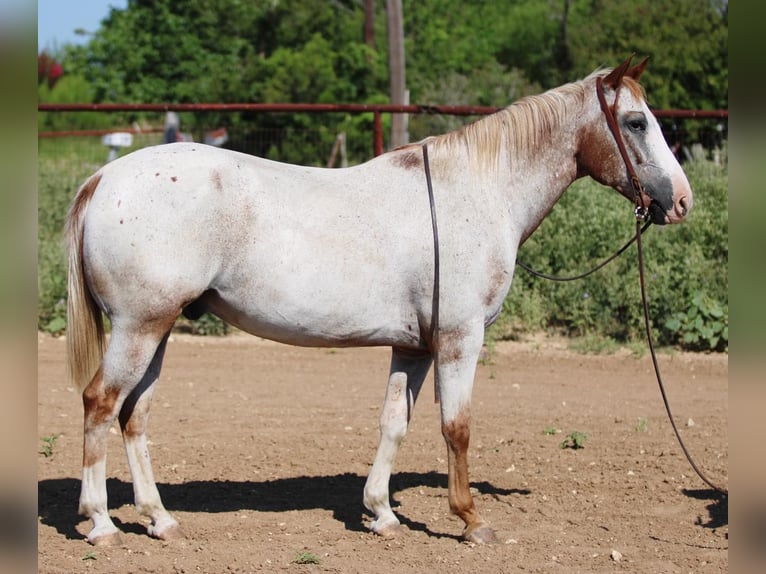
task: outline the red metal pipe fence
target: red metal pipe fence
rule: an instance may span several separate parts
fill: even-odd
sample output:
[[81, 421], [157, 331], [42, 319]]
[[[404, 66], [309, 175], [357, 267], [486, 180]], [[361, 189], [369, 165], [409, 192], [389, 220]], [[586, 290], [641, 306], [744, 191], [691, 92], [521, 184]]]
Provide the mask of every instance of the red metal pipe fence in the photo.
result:
[[[131, 103], [103, 103], [83, 104], [69, 103], [38, 103], [38, 112], [169, 112], [211, 112], [215, 111], [238, 112], [285, 113], [373, 113], [374, 117], [373, 149], [376, 156], [383, 152], [382, 113], [435, 114], [465, 116], [490, 114], [502, 109], [498, 107], [461, 105], [416, 105], [372, 104], [320, 104], [298, 103]], [[705, 119], [728, 119], [728, 110], [652, 110], [657, 118]], [[64, 132], [40, 132], [37, 137], [54, 137], [63, 135], [100, 135], [113, 130], [84, 130]]]

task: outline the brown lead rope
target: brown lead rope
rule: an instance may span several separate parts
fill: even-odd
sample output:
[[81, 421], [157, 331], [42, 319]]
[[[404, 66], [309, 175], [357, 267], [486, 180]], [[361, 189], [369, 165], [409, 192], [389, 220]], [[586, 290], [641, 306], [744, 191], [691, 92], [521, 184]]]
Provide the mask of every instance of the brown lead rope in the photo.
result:
[[633, 242], [637, 242], [639, 275], [646, 335], [651, 356], [659, 388], [665, 408], [673, 430], [681, 448], [691, 466], [703, 482], [724, 496], [728, 496], [728, 490], [713, 483], [698, 467], [684, 443], [673, 417], [665, 389], [656, 355], [650, 324], [648, 301], [646, 293], [642, 241], [641, 237], [644, 231], [651, 225], [650, 221], [640, 225], [644, 217], [642, 209], [637, 205], [636, 216], [636, 233], [620, 250], [591, 270], [575, 276], [563, 277], [545, 274], [534, 270], [524, 263], [517, 261], [518, 265], [533, 275], [542, 278], [559, 282], [564, 282], [584, 278], [605, 266], [628, 248]]
[[673, 417], [662, 379], [658, 362], [655, 351], [653, 339], [650, 326], [650, 321], [647, 297], [646, 295], [644, 265], [640, 223], [642, 218], [637, 215], [636, 220], [636, 231], [640, 285], [646, 334], [650, 352], [659, 387], [665, 408], [673, 430], [681, 448], [690, 464], [701, 480], [713, 489], [724, 496], [728, 497], [728, 489], [719, 486], [713, 483], [702, 471], [697, 465], [686, 447]]
[[[651, 333], [648, 305], [646, 294], [642, 243], [641, 238], [642, 230], [640, 224], [647, 216], [648, 206], [644, 205], [645, 191], [629, 157], [621, 135], [616, 117], [616, 110], [618, 94], [616, 94], [613, 109], [609, 108], [604, 93], [602, 77], [596, 80], [596, 89], [599, 102], [626, 168], [633, 188], [635, 205], [637, 251], [638, 251], [639, 274], [646, 334], [652, 360], [658, 384], [668, 417], [679, 444], [689, 463], [701, 480], [713, 489], [723, 495], [728, 497], [728, 490], [718, 486], [711, 482], [696, 464], [684, 443], [673, 418], [663, 383]], [[615, 91], [619, 91], [620, 84]]]
[[[527, 264], [517, 259], [515, 264], [534, 276], [545, 279], [558, 282], [567, 282], [582, 279], [594, 273], [602, 268], [622, 254], [626, 249], [636, 241], [638, 236], [634, 235], [618, 250], [613, 254], [590, 270], [580, 274], [572, 276], [564, 276], [550, 275], [536, 270]], [[651, 221], [647, 221], [638, 231], [639, 235], [644, 233], [651, 225]]]
[[536, 276], [556, 281], [569, 281], [586, 277], [604, 266], [626, 250], [629, 245], [635, 240], [637, 244], [639, 273], [645, 328], [650, 352], [658, 384], [664, 405], [672, 428], [680, 446], [690, 465], [704, 483], [723, 496], [728, 496], [728, 489], [716, 485], [707, 477], [697, 465], [686, 447], [674, 420], [664, 386], [654, 346], [654, 342], [651, 332], [649, 312], [646, 291], [642, 243], [641, 236], [651, 223], [650, 221], [641, 226], [641, 222], [647, 217], [647, 207], [642, 203], [646, 194], [638, 176], [628, 156], [617, 122], [614, 110], [610, 109], [605, 99], [602, 78], [597, 78], [597, 94], [601, 108], [606, 118], [608, 126], [614, 138], [627, 170], [634, 193], [636, 224], [636, 233], [632, 239], [612, 256], [588, 272], [572, 277], [559, 277], [545, 274], [535, 271], [525, 264], [517, 262], [524, 269]]

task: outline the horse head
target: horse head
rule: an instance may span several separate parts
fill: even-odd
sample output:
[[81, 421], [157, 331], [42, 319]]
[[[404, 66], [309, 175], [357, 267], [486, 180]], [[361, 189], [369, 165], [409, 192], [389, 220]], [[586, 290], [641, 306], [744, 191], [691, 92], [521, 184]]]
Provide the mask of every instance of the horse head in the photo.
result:
[[603, 184], [612, 187], [647, 210], [653, 222], [659, 224], [682, 222], [690, 210], [693, 202], [692, 191], [684, 172], [665, 140], [657, 120], [649, 108], [643, 90], [638, 81], [646, 66], [648, 58], [631, 67], [631, 57], [612, 71], [593, 74], [590, 79], [594, 84], [593, 93], [598, 119], [584, 128], [578, 154], [578, 175], [588, 175]]

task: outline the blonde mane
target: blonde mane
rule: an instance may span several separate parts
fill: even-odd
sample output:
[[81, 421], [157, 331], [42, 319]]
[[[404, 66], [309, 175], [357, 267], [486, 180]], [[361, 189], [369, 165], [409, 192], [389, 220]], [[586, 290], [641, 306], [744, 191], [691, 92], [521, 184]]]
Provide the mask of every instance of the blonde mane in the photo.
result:
[[[491, 115], [464, 126], [452, 132], [433, 138], [435, 153], [443, 149], [448, 153], [459, 147], [466, 149], [472, 166], [481, 174], [498, 167], [503, 147], [509, 150], [511, 165], [534, 156], [541, 147], [548, 145], [559, 127], [567, 122], [570, 112], [581, 108], [596, 76], [606, 76], [611, 69], [598, 69], [584, 79], [555, 88], [538, 95], [528, 96]], [[642, 87], [635, 80], [625, 77], [622, 84], [634, 97], [645, 98]]]

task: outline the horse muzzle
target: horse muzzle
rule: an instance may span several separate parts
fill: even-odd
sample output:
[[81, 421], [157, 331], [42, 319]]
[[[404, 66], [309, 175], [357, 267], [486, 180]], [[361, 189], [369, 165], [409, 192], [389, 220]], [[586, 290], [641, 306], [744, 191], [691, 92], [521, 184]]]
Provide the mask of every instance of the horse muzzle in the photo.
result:
[[648, 208], [649, 217], [654, 224], [662, 225], [680, 223], [685, 219], [690, 209], [691, 203], [687, 196], [683, 196], [674, 202], [670, 209], [666, 209], [659, 201], [652, 199]]
[[644, 206], [648, 205], [647, 209], [652, 222], [659, 225], [680, 223], [684, 220], [690, 211], [693, 203], [691, 187], [685, 177], [673, 178], [669, 183], [666, 178], [662, 183], [669, 184], [655, 187], [649, 186], [641, 198]]

